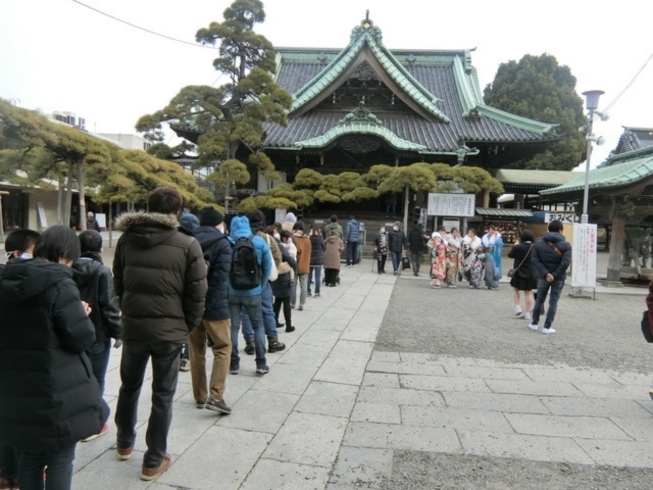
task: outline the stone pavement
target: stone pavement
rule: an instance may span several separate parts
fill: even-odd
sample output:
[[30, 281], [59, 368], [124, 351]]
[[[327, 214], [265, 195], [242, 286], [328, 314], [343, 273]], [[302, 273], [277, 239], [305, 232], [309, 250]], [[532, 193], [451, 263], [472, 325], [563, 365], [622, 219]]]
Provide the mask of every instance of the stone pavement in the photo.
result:
[[[226, 398], [234, 413], [226, 416], [195, 408], [189, 373], [181, 373], [168, 445], [174, 464], [155, 483], [138, 480], [144, 447], [144, 426], [149, 410], [150, 387], [144, 385], [139, 410], [139, 434], [133, 459], [120, 463], [115, 456], [115, 428], [112, 423], [109, 435], [78, 446], [73, 487], [79, 489], [253, 489], [306, 489], [349, 490], [355, 488], [378, 488], [391, 477], [394, 450], [407, 450], [559, 462], [653, 468], [653, 404], [647, 394], [649, 377], [642, 374], [555, 365], [511, 364], [482, 359], [438, 356], [432, 354], [374, 351], [374, 344], [397, 279], [391, 275], [374, 275], [366, 262], [352, 269], [343, 269], [340, 288], [323, 288], [321, 299], [308, 298], [306, 310], [292, 312], [297, 331], [279, 338], [289, 346], [285, 352], [267, 355], [271, 373], [256, 378], [254, 357], [242, 355], [240, 375], [228, 377]], [[113, 352], [105, 393], [113, 411], [119, 386], [118, 367], [120, 351]]]

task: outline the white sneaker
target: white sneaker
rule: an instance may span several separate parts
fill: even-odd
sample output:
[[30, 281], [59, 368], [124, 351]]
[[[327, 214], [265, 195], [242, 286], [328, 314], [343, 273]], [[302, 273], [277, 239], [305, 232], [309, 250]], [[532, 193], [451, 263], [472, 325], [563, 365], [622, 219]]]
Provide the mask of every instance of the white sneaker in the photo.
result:
[[523, 313], [520, 305], [516, 305], [515, 307], [514, 314], [517, 317], [522, 317], [523, 315]]
[[546, 329], [548, 328], [543, 328], [542, 333], [542, 334], [546, 335], [555, 334], [556, 332], [556, 330], [552, 328]]
[[524, 313], [523, 314], [523, 318], [526, 320], [532, 320], [532, 317], [531, 312], [526, 312]]
[[528, 326], [529, 329], [533, 331], [538, 331], [538, 325], [530, 323]]

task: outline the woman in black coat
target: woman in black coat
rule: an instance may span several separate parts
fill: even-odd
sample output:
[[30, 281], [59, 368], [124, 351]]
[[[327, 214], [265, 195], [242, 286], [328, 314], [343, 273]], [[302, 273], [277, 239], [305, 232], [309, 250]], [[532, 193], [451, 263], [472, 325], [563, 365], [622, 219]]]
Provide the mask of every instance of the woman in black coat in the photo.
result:
[[80, 298], [70, 265], [80, 254], [80, 245], [75, 233], [66, 227], [56, 226], [49, 229], [37, 240], [34, 252], [35, 259], [12, 262], [5, 267], [0, 275], [0, 397], [0, 433], [3, 443], [21, 452], [18, 476], [21, 488], [28, 490], [44, 488], [43, 474], [46, 466], [47, 489], [65, 490], [70, 488], [76, 442], [99, 433], [108, 417], [108, 407], [101, 398], [98, 384], [85, 351], [95, 340], [95, 329], [88, 316], [90, 309]]
[[311, 252], [308, 289], [308, 295], [311, 296], [311, 287], [314, 277], [315, 285], [315, 298], [320, 297], [321, 284], [322, 280], [322, 269], [324, 264], [325, 242], [324, 238], [322, 234], [321, 225], [318, 223], [314, 223], [309, 234], [309, 239], [311, 243]]
[[[534, 237], [533, 232], [527, 229], [522, 231], [519, 242], [513, 246], [508, 255], [509, 257], [514, 259], [513, 272], [510, 283], [512, 289], [515, 306], [514, 314], [518, 318], [523, 318], [530, 321], [534, 302], [534, 298], [532, 290], [537, 289], [537, 272], [531, 260]], [[524, 292], [524, 309], [522, 310], [520, 298], [520, 291]]]

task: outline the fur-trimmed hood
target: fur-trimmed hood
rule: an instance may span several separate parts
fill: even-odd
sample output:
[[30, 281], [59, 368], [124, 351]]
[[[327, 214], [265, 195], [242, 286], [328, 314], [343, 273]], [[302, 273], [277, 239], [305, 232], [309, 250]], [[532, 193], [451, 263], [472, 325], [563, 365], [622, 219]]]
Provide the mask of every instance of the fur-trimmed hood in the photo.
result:
[[122, 214], [116, 221], [116, 228], [130, 234], [131, 241], [138, 246], [144, 248], [150, 248], [162, 242], [178, 231], [191, 236], [193, 235], [178, 224], [177, 218], [172, 215], [158, 213], [140, 212]]

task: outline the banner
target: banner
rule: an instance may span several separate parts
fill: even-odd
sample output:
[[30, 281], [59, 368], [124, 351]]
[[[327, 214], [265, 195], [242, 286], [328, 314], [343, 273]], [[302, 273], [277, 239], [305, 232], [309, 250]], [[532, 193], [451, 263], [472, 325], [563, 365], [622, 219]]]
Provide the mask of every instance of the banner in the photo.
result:
[[544, 216], [544, 222], [549, 223], [555, 220], [562, 222], [563, 224], [576, 223], [580, 223], [580, 217], [573, 212], [547, 212]]
[[573, 229], [572, 266], [572, 287], [581, 287], [596, 288], [597, 247], [597, 224], [574, 224]]
[[437, 193], [429, 193], [428, 198], [428, 215], [435, 216], [466, 217], [473, 217], [475, 214], [475, 204], [476, 196], [473, 194], [459, 194]]

